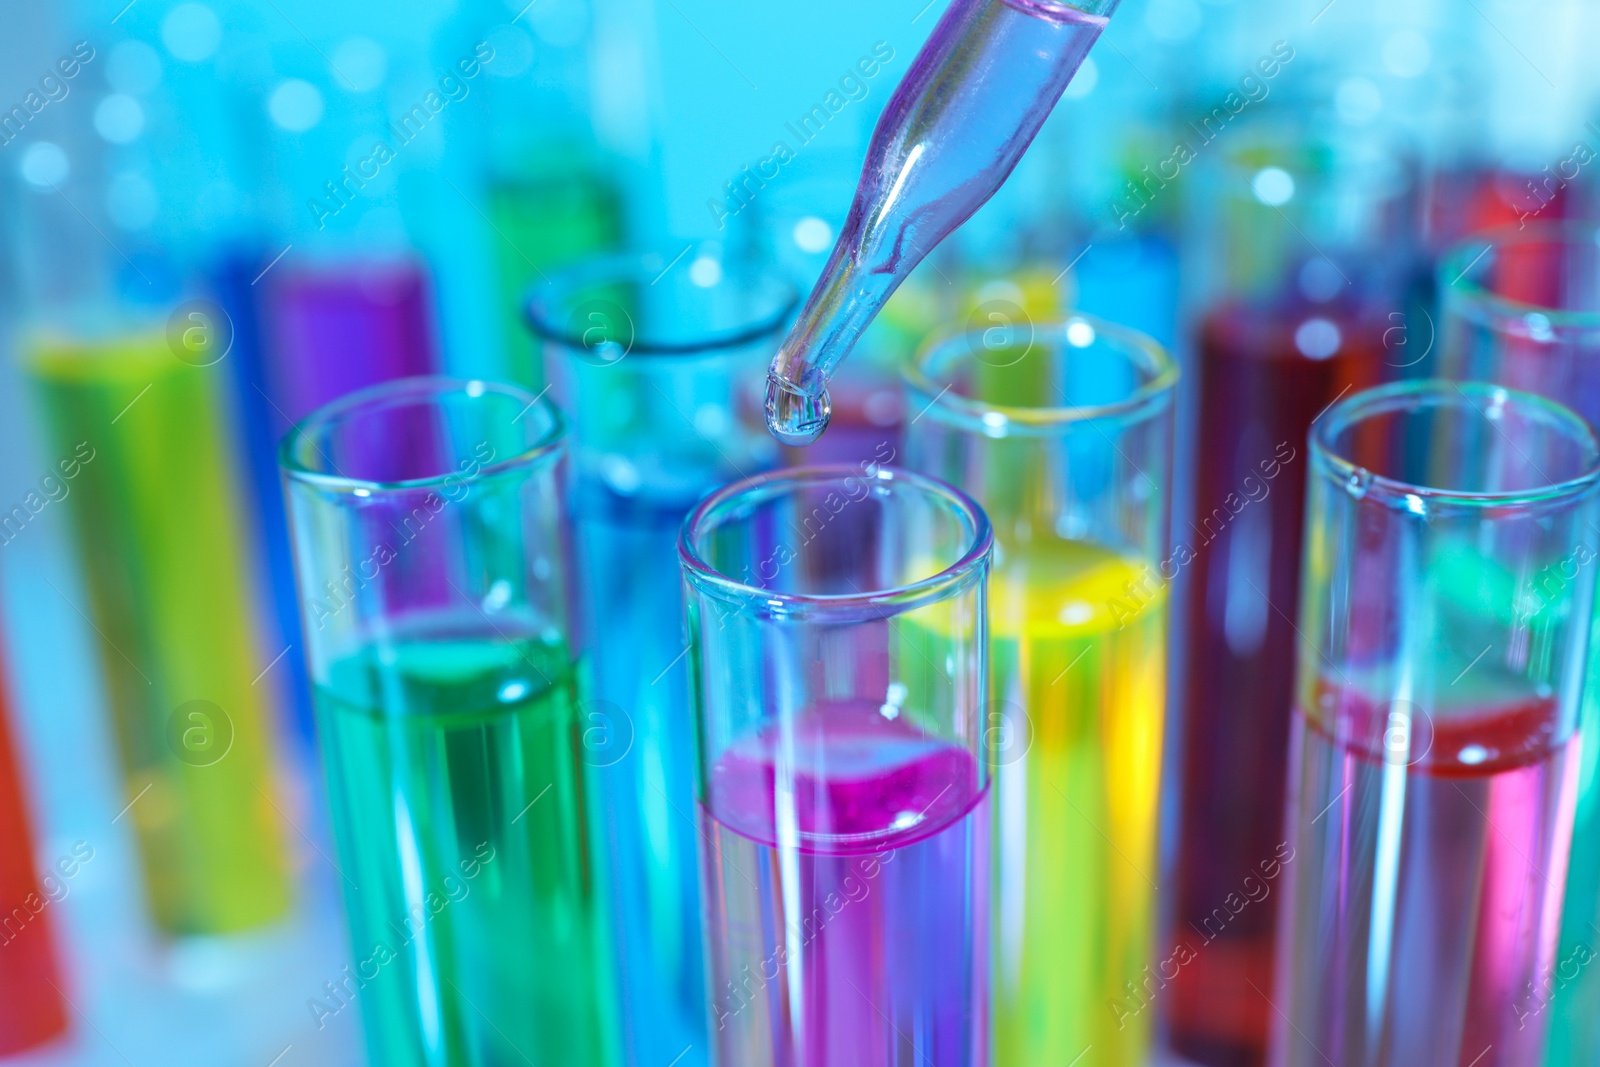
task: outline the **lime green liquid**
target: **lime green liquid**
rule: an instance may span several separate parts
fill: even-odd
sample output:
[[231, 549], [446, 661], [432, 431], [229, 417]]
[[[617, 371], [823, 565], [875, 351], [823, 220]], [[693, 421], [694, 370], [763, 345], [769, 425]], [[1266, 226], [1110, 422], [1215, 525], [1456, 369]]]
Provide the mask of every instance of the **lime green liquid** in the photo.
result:
[[[136, 832], [149, 906], [158, 925], [171, 934], [216, 934], [259, 926], [285, 913], [290, 899], [280, 818], [271, 799], [269, 721], [272, 676], [255, 681], [275, 653], [257, 644], [244, 533], [215, 390], [220, 371], [184, 364], [157, 334], [90, 344], [47, 341], [34, 344], [30, 360], [51, 430], [50, 458], [67, 494], [56, 504], [71, 516], [89, 603], [75, 606], [92, 620], [124, 777], [125, 816]], [[222, 713], [184, 719], [174, 732], [173, 715], [191, 701], [207, 701]], [[46, 536], [48, 530], [27, 528], [21, 536]], [[61, 469], [62, 460], [93, 458]]]
[[[1026, 721], [1013, 712], [1009, 745], [998, 753], [991, 789], [996, 812], [994, 910], [995, 985], [993, 1005], [996, 1067], [1038, 1067], [1067, 1063], [1090, 1047], [1086, 1063], [1137, 1067], [1146, 1061], [1154, 1015], [1145, 986], [1154, 930], [1158, 803], [1164, 713], [1166, 600], [1138, 562], [1093, 544], [1049, 539], [1025, 543], [998, 554], [990, 585], [991, 693], [998, 706], [1026, 711]], [[1141, 600], [1128, 595], [1129, 583], [1146, 591]]]
[[590, 789], [577, 716], [573, 666], [563, 643], [501, 622], [497, 634], [435, 623], [413, 628], [333, 664], [315, 695], [352, 937], [353, 972], [313, 1010], [335, 1012], [353, 995], [365, 1018], [370, 1060], [386, 1067], [576, 1064], [605, 1066], [616, 1062], [608, 945], [600, 911], [599, 877], [590, 843]]

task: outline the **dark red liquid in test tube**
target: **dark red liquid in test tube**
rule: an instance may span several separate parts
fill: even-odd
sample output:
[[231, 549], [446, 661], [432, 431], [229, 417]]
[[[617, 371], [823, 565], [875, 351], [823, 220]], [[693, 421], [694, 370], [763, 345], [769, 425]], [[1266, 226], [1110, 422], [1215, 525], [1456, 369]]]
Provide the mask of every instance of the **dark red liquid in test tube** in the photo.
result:
[[0, 1057], [35, 1047], [64, 1032], [67, 1024], [62, 977], [52, 927], [54, 918], [34, 865], [35, 855], [23, 785], [20, 776], [11, 731], [12, 709], [8, 701], [6, 678], [0, 671]]
[[1177, 835], [1172, 943], [1193, 953], [1162, 993], [1173, 1050], [1214, 1067], [1263, 1064], [1269, 1027], [1276, 905], [1272, 891], [1257, 901], [1280, 845], [1296, 654], [1295, 635], [1310, 424], [1331, 402], [1395, 373], [1384, 361], [1384, 319], [1360, 315], [1350, 303], [1313, 303], [1291, 292], [1272, 300], [1231, 300], [1213, 308], [1199, 328], [1199, 460], [1193, 522], [1176, 536], [1194, 548], [1184, 653], [1187, 661], [1186, 720], [1178, 807], [1191, 831]]

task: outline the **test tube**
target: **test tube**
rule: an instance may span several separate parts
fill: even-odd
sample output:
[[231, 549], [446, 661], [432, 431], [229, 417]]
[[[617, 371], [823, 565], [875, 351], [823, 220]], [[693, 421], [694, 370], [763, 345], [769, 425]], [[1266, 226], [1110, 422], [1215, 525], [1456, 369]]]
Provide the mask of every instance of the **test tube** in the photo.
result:
[[[1457, 379], [1486, 380], [1530, 391], [1572, 406], [1593, 425], [1600, 423], [1600, 228], [1590, 223], [1537, 223], [1496, 230], [1464, 241], [1441, 262], [1437, 281], [1443, 302], [1438, 356], [1441, 374]], [[1560, 946], [1550, 968], [1531, 977], [1529, 987], [1518, 991], [1530, 1016], [1548, 1016], [1549, 1043], [1545, 1062], [1554, 1065], [1594, 1062], [1600, 1055], [1600, 934], [1600, 747], [1587, 744], [1577, 782], [1578, 795]], [[1600, 671], [1592, 667], [1579, 732], [1586, 738], [1600, 737]], [[1600, 553], [1600, 531], [1585, 529], [1579, 538], [1585, 546], [1584, 570]]]
[[372, 387], [322, 407], [297, 426], [280, 450], [335, 842], [370, 1059], [382, 1064], [537, 1063], [615, 1064], [616, 1055], [601, 869], [590, 847], [591, 782], [582, 754], [578, 683], [583, 651], [571, 623], [568, 533], [563, 510], [567, 424], [551, 402], [505, 384], [412, 377]]
[[1171, 921], [1160, 956], [1194, 955], [1169, 981], [1156, 1002], [1174, 1052], [1210, 1067], [1259, 1067], [1265, 1057], [1271, 1009], [1258, 993], [1271, 983], [1277, 893], [1235, 914], [1224, 905], [1246, 877], [1258, 878], [1280, 841], [1286, 751], [1291, 717], [1296, 609], [1307, 475], [1305, 436], [1316, 415], [1342, 395], [1417, 371], [1433, 342], [1434, 326], [1405, 303], [1412, 263], [1406, 240], [1413, 186], [1394, 156], [1365, 144], [1307, 142], [1268, 117], [1242, 135], [1229, 154], [1198, 162], [1192, 247], [1206, 257], [1191, 335], [1194, 364], [1193, 448], [1184, 455], [1179, 537], [1193, 552], [1180, 581], [1182, 619], [1174, 652], [1180, 703], [1170, 868]]
[[712, 1061], [718, 1067], [884, 1067], [916, 1062], [958, 1067], [987, 1063], [988, 772], [985, 759], [986, 585], [992, 541], [986, 517], [968, 497], [936, 480], [874, 464], [777, 471], [736, 483], [707, 498], [687, 520], [680, 540], [694, 688]]
[[[30, 824], [28, 792], [14, 741], [14, 716], [6, 678], [0, 672], [0, 1056], [9, 1056], [38, 1046], [64, 1033], [68, 1024], [53, 912], [48, 905], [60, 890], [59, 875], [75, 868], [82, 855], [63, 857], [60, 871], [47, 867], [47, 880], [42, 884], [35, 866], [34, 836]], [[53, 474], [46, 482], [63, 485]]]
[[262, 676], [274, 653], [259, 642], [238, 483], [229, 455], [214, 371], [193, 362], [196, 352], [159, 334], [132, 333], [92, 337], [42, 333], [27, 342], [31, 373], [40, 391], [54, 452], [76, 470], [67, 499], [89, 604], [73, 606], [93, 627], [123, 775], [124, 814], [137, 837], [148, 906], [159, 929], [174, 935], [219, 934], [259, 927], [285, 914], [290, 895], [282, 822], [271, 779], [271, 675]]
[[612, 888], [625, 1048], [629, 1063], [658, 1067], [683, 1053], [682, 1067], [706, 1062], [700, 897], [696, 879], [692, 724], [682, 630], [683, 593], [676, 560], [677, 535], [684, 518], [705, 492], [776, 464], [779, 451], [762, 427], [760, 367], [775, 347], [799, 296], [791, 284], [768, 269], [724, 260], [713, 246], [608, 256], [575, 265], [532, 293], [528, 322], [542, 345], [553, 393], [573, 416], [576, 476], [573, 512], [585, 584], [586, 615], [604, 638], [592, 651], [596, 695], [585, 722], [586, 752], [601, 789]]
[[[223, 366], [232, 377], [249, 486], [267, 565], [278, 648], [301, 648], [303, 641], [276, 454], [280, 437], [315, 408], [356, 389], [398, 378], [439, 371], [431, 309], [431, 289], [423, 266], [405, 257], [308, 266], [269, 264], [268, 257], [236, 253], [221, 257], [210, 272], [211, 289], [223, 306], [226, 322], [207, 323], [211, 310], [199, 305], [188, 314], [195, 326], [225, 329], [230, 343]], [[309, 744], [314, 731], [303, 654], [294, 654], [280, 663], [292, 701], [296, 731]]]
[[1600, 508], [1600, 448], [1584, 420], [1553, 402], [1490, 384], [1419, 380], [1360, 392], [1335, 404], [1312, 428], [1288, 803], [1281, 847], [1235, 898], [1281, 893], [1275, 990], [1269, 1062], [1284, 1067], [1330, 1063], [1523, 1065], [1537, 1062], [1547, 1019], [1531, 1009], [1526, 988], [1554, 963], [1581, 751], [1577, 728], [1595, 582], [1575, 565]]
[[1175, 367], [1162, 349], [1147, 337], [1088, 317], [1074, 316], [999, 334], [989, 330], [959, 332], [935, 342], [908, 373], [908, 466], [965, 488], [985, 507], [993, 523], [996, 546], [991, 591], [990, 672], [986, 728], [994, 734], [994, 1063], [1001, 1067], [1068, 1060], [1090, 1046], [1101, 1064], [1144, 1064], [1156, 1013], [1151, 1008], [1157, 866], [1157, 822], [1165, 716], [1167, 589], [1181, 557], [1167, 551]]

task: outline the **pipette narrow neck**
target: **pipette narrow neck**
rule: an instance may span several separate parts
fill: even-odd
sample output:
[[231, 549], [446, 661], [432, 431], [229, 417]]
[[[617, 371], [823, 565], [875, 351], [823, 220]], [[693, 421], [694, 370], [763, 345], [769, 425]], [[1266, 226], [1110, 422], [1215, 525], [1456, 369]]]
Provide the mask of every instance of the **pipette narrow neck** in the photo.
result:
[[769, 430], [783, 443], [802, 446], [816, 440], [826, 427], [831, 410], [826, 381], [897, 287], [933, 247], [987, 201], [1009, 175], [1102, 30], [1115, 0], [1093, 0], [1084, 8], [1042, 0], [953, 0], [888, 102], [873, 135], [849, 216], [822, 275], [768, 370], [766, 409]]
[[823, 274], [773, 360], [768, 373], [766, 415], [772, 434], [785, 444], [798, 447], [815, 441], [826, 427], [832, 410], [826, 386], [840, 360], [848, 353], [903, 277], [893, 270], [863, 268], [857, 253], [874, 248], [878, 242], [860, 237], [862, 204], [858, 200]]

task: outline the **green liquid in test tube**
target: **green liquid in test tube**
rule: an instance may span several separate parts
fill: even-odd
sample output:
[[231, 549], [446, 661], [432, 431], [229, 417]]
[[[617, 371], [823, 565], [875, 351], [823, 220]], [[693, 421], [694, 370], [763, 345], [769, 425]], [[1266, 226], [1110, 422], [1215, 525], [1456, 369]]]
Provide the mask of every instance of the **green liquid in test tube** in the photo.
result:
[[410, 377], [352, 394], [313, 413], [286, 439], [280, 451], [324, 767], [369, 1060], [387, 1067], [454, 1067], [519, 1063], [612, 1066], [619, 1060], [605, 864], [592, 846], [594, 773], [578, 679], [588, 670], [571, 626], [563, 416], [549, 402], [510, 385]]
[[[623, 205], [620, 191], [591, 163], [580, 163], [577, 167], [492, 181], [488, 209], [500, 238], [494, 241], [502, 304], [509, 311], [506, 326], [509, 374], [516, 380], [537, 390], [543, 383], [543, 367], [536, 348], [519, 315], [527, 291], [563, 265], [618, 246], [623, 234]], [[566, 149], [562, 155], [580, 154], [581, 148]]]

